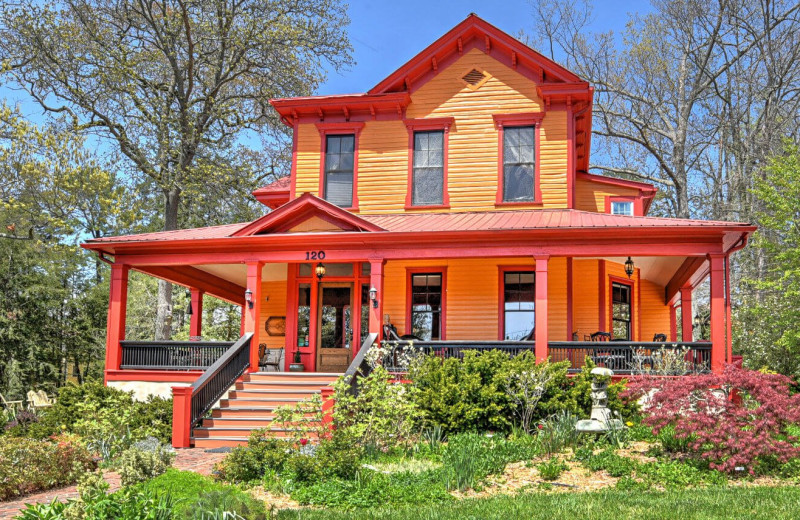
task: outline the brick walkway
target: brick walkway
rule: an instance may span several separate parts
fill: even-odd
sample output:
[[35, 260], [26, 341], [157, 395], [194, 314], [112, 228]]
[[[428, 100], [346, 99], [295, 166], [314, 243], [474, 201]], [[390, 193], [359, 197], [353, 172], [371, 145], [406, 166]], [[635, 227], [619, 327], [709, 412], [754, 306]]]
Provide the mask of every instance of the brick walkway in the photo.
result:
[[[49, 503], [55, 498], [64, 501], [68, 499], [77, 497], [78, 493], [75, 485], [57, 489], [53, 489], [5, 502], [0, 502], [0, 519], [12, 519], [26, 504], [39, 503]], [[225, 457], [226, 453], [211, 453], [201, 449], [181, 449], [176, 452], [176, 457], [173, 467], [180, 470], [192, 471], [204, 475], [209, 475], [216, 463]], [[119, 475], [115, 472], [109, 471], [104, 474], [105, 480], [110, 484], [110, 491], [115, 491], [120, 488], [120, 482]]]

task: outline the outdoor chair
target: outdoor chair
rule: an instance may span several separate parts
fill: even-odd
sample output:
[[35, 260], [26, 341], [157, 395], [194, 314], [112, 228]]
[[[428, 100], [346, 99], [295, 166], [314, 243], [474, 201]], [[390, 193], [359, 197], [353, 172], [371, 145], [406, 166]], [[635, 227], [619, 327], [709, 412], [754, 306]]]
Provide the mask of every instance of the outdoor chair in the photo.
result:
[[272, 367], [276, 372], [280, 371], [280, 367], [283, 357], [284, 348], [279, 348], [269, 349], [265, 343], [261, 343], [259, 346], [259, 369], [266, 371], [267, 367]]
[[662, 333], [656, 333], [653, 338], [653, 342], [666, 342], [667, 340], [667, 335]]
[[6, 400], [4, 396], [0, 393], [0, 400], [3, 408], [16, 415], [17, 412], [23, 408], [23, 400], [12, 400], [10, 401]]
[[30, 409], [36, 410], [53, 406], [53, 401], [49, 398], [43, 390], [34, 391], [32, 390], [27, 393], [27, 397]]

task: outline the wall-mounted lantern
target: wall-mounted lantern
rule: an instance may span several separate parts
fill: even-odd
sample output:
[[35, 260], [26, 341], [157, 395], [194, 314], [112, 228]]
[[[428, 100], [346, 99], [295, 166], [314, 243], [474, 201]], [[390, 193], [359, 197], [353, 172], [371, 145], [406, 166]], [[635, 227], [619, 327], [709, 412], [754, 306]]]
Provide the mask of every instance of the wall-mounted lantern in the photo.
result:
[[253, 307], [253, 293], [248, 287], [245, 292], [245, 300], [248, 304], [248, 308], [252, 309]]
[[629, 256], [626, 261], [624, 265], [624, 269], [629, 279], [631, 278], [634, 273], [634, 269], [635, 269], [634, 263], [630, 256]]
[[377, 290], [374, 286], [370, 288], [369, 292], [369, 296], [370, 300], [372, 303], [373, 308], [378, 308]]
[[316, 266], [315, 271], [316, 276], [320, 282], [325, 275], [326, 273], [326, 267], [321, 263], [320, 263]]

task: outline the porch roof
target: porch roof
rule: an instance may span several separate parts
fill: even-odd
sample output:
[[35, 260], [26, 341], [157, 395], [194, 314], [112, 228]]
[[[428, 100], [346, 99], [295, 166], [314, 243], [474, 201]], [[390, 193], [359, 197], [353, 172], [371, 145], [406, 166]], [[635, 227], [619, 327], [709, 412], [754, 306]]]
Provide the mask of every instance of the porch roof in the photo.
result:
[[[757, 228], [747, 223], [720, 221], [614, 215], [569, 209], [541, 209], [537, 210], [525, 210], [441, 213], [416, 213], [369, 215], [357, 215], [362, 219], [382, 229], [374, 231], [361, 231], [367, 233], [417, 233], [538, 230], [571, 229], [575, 230], [644, 228], [655, 231], [661, 229], [716, 229], [720, 231], [735, 231], [752, 232]], [[93, 249], [93, 245], [138, 242], [161, 242], [194, 240], [247, 238], [240, 235], [243, 230], [254, 224], [250, 222], [207, 227], [97, 238], [89, 240], [84, 246]], [[289, 232], [270, 233], [271, 235], [296, 234]]]

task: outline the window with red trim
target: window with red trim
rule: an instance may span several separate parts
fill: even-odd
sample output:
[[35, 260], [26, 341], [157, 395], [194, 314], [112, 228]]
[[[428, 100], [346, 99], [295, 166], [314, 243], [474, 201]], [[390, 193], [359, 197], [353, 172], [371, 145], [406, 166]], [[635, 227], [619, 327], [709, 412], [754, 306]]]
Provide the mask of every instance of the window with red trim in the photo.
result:
[[414, 131], [414, 139], [412, 181], [412, 205], [417, 206], [442, 205], [444, 201], [444, 130], [439, 130]]
[[612, 300], [611, 304], [612, 320], [612, 338], [620, 340], [632, 340], [632, 285], [618, 282], [612, 282]]
[[423, 340], [438, 340], [442, 338], [443, 309], [443, 274], [439, 272], [429, 273], [411, 273], [411, 295], [410, 324], [411, 333]]
[[328, 201], [338, 206], [347, 208], [353, 206], [355, 142], [355, 134], [347, 135], [326, 135], [324, 174], [324, 185], [323, 198]]
[[503, 134], [503, 202], [535, 202], [535, 126], [511, 126], [504, 127]]
[[524, 340], [530, 337], [535, 325], [535, 271], [504, 271], [503, 276], [503, 336], [505, 340], [517, 341]]

